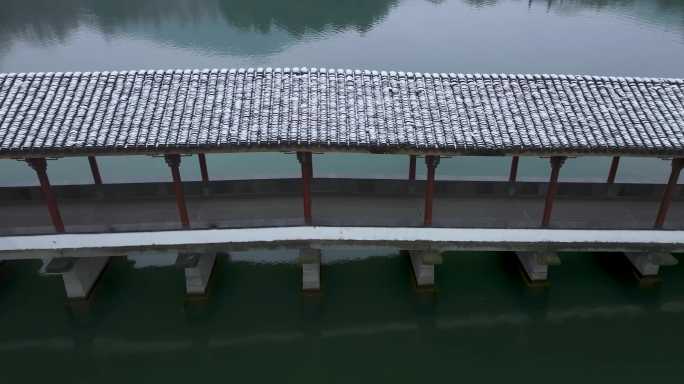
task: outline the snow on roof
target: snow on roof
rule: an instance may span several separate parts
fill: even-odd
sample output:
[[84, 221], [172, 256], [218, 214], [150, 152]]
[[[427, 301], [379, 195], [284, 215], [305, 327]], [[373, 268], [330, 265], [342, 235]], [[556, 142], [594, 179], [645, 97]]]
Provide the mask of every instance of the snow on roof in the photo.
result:
[[236, 69], [0, 74], [0, 157], [219, 151], [301, 150], [451, 154], [630, 154], [662, 156], [684, 156], [684, 79], [669, 79], [551, 75], [513, 75], [439, 74], [306, 68], [262, 69]]

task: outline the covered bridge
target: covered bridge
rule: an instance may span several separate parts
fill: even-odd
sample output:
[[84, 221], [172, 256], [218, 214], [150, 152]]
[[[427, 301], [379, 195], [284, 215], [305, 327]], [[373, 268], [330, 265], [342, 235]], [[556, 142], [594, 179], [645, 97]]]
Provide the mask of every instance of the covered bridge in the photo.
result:
[[198, 154], [204, 183], [209, 179], [204, 153], [259, 151], [296, 152], [302, 167], [305, 224], [312, 224], [311, 202], [312, 152], [354, 152], [407, 154], [409, 159], [409, 180], [415, 179], [416, 157], [424, 154], [428, 170], [425, 192], [424, 226], [431, 226], [435, 173], [441, 155], [489, 155], [512, 156], [509, 182], [516, 182], [518, 156], [550, 157], [552, 169], [540, 226], [549, 226], [561, 166], [567, 157], [590, 155], [613, 156], [608, 183], [614, 182], [620, 156], [645, 156], [672, 159], [672, 171], [654, 219], [654, 227], [662, 228], [684, 159], [684, 79], [669, 79], [548, 75], [474, 75], [297, 68], [259, 69], [164, 70], [108, 72], [0, 74], [0, 158], [25, 159], [37, 172], [56, 232], [65, 230], [46, 172], [46, 158], [73, 156], [88, 156], [96, 184], [102, 182], [95, 156], [137, 154], [164, 155], [172, 173], [181, 226], [190, 227], [179, 170], [181, 154]]

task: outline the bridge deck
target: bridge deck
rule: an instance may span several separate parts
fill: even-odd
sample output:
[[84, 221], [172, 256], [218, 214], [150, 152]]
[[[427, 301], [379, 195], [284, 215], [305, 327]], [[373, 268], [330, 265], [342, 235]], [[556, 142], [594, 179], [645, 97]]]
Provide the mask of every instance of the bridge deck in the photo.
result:
[[[99, 233], [104, 232], [149, 231], [181, 229], [171, 185], [167, 183], [145, 183], [96, 186], [64, 186], [55, 188], [67, 232]], [[303, 225], [300, 181], [296, 179], [233, 181], [214, 182], [205, 186], [198, 182], [184, 183], [192, 229], [297, 226]], [[356, 226], [417, 227], [422, 225], [424, 204], [423, 183], [391, 180], [320, 179], [313, 183], [313, 224], [325, 226]], [[461, 228], [538, 228], [543, 212], [545, 183], [517, 183], [515, 192], [506, 182], [439, 182], [435, 197], [433, 226]], [[578, 229], [652, 229], [663, 186], [643, 184], [618, 184], [568, 183], [561, 185], [551, 221], [551, 228]], [[43, 234], [54, 232], [44, 203], [37, 188], [1, 188], [0, 209], [3, 219], [0, 223], [0, 235]], [[684, 202], [679, 190], [664, 229], [684, 229]]]

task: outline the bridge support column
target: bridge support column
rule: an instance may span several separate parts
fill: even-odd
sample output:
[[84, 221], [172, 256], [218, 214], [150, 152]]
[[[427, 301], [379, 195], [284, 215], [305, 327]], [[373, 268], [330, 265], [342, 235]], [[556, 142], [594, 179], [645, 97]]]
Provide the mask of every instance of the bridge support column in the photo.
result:
[[58, 207], [56, 198], [52, 190], [50, 182], [47, 173], [47, 162], [45, 158], [30, 158], [25, 160], [31, 168], [33, 168], [37, 175], [40, 185], [42, 194], [48, 206], [48, 209], [51, 220], [56, 232], [60, 233], [64, 233], [65, 229], [60, 212]]
[[409, 251], [409, 255], [411, 260], [411, 264], [416, 286], [419, 287], [431, 287], [435, 285], [435, 266], [442, 263], [442, 257], [440, 253], [436, 251]]
[[302, 291], [319, 291], [321, 287], [320, 268], [321, 270], [321, 252], [319, 249], [305, 248], [301, 248], [298, 261], [302, 269]]
[[533, 283], [548, 281], [548, 270], [549, 266], [560, 265], [561, 261], [557, 254], [553, 252], [516, 252], [516, 255], [520, 264], [524, 271], [528, 280]]
[[430, 155], [425, 157], [425, 160], [427, 168], [427, 178], [425, 190], [425, 203], [424, 222], [424, 226], [432, 226], [433, 210], [433, 199], [435, 184], [435, 172], [438, 165], [441, 157], [437, 156]]
[[311, 152], [297, 152], [297, 158], [301, 166], [302, 179], [303, 185], [303, 202], [304, 220], [306, 225], [312, 225], [311, 194], [311, 180], [313, 176], [312, 161], [312, 156]]
[[667, 185], [663, 194], [657, 216], [655, 222], [654, 227], [658, 229], [662, 228], [665, 222], [669, 208], [671, 204], [672, 196], [676, 187], [682, 168], [684, 165], [684, 158], [676, 158], [672, 160], [671, 167], [671, 173]]
[[409, 162], [409, 171], [408, 180], [411, 181], [415, 181], [416, 179], [416, 169], [417, 155], [410, 155]]
[[658, 275], [661, 266], [672, 266], [677, 264], [678, 260], [669, 253], [626, 252], [624, 254], [631, 264], [641, 277], [654, 277]]
[[606, 182], [609, 184], [614, 184], [616, 177], [620, 160], [620, 156], [614, 156], [611, 161], [611, 164], [608, 177]]
[[566, 160], [566, 157], [560, 156], [555, 156], [550, 158], [551, 168], [551, 173], [546, 194], [543, 216], [541, 226], [544, 227], [548, 227], [550, 222], [555, 197], [558, 187], [558, 181], [560, 169]]
[[109, 257], [68, 258], [53, 258], [45, 260], [42, 268], [41, 273], [45, 275], [61, 275], [64, 283], [67, 298], [72, 299], [86, 299], [90, 294], [95, 284], [109, 261]]
[[179, 168], [181, 162], [181, 158], [179, 154], [167, 154], [165, 157], [166, 164], [170, 167], [172, 174], [174, 192], [175, 192], [177, 206], [180, 218], [181, 224], [183, 228], [189, 228], [190, 224], [186, 204]]
[[207, 169], [206, 155], [203, 153], [198, 153], [198, 160], [200, 168], [201, 176], [203, 184], [204, 183], [208, 183], [209, 181], [208, 168]]
[[511, 164], [509, 176], [509, 182], [515, 182], [517, 181], [517, 177], [519, 160], [519, 156], [513, 156], [511, 160]]
[[103, 184], [96, 157], [94, 156], [88, 156], [88, 159], [91, 172], [93, 178], [94, 184], [98, 185], [102, 185]]
[[206, 294], [208, 285], [212, 276], [216, 260], [216, 253], [179, 253], [176, 262], [176, 266], [184, 269], [186, 285], [186, 294], [193, 296], [202, 296]]

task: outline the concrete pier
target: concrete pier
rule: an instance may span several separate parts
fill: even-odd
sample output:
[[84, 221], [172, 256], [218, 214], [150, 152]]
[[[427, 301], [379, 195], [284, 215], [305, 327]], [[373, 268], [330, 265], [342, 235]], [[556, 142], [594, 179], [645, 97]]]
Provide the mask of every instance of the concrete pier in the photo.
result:
[[302, 270], [302, 290], [307, 291], [319, 291], [321, 287], [320, 268], [321, 270], [321, 253], [320, 249], [306, 248], [301, 248], [298, 260]]
[[624, 255], [638, 273], [643, 277], [656, 277], [658, 274], [661, 266], [671, 266], [676, 265], [678, 261], [672, 254], [664, 252], [625, 252]]
[[435, 284], [435, 265], [442, 264], [442, 258], [440, 253], [436, 251], [409, 251], [413, 273], [417, 287], [433, 287]]
[[70, 299], [84, 299], [88, 297], [98, 279], [109, 261], [109, 257], [93, 257], [91, 258], [49, 258], [45, 260], [42, 268], [41, 273], [45, 275], [60, 275], [63, 280], [67, 297]]
[[207, 288], [211, 278], [216, 261], [216, 253], [179, 253], [176, 262], [177, 266], [184, 269], [186, 285], [186, 294], [193, 296], [197, 295], [201, 296], [207, 294]]
[[561, 261], [557, 253], [553, 252], [516, 252], [517, 258], [527, 277], [530, 282], [546, 282], [548, 279], [548, 270], [550, 266], [560, 265]]

